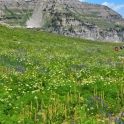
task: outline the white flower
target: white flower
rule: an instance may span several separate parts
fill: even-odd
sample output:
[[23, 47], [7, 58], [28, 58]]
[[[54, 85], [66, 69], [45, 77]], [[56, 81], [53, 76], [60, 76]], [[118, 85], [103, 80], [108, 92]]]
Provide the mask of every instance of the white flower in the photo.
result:
[[9, 95], [8, 98], [11, 98], [11, 95]]
[[34, 99], [38, 99], [37, 95], [36, 97], [35, 95]]
[[87, 111], [89, 111], [89, 108], [87, 108]]
[[12, 106], [11, 102], [10, 104], [9, 102], [9, 106]]
[[36, 92], [34, 91], [32, 91], [32, 94]]
[[18, 107], [15, 108], [18, 109]]
[[0, 99], [1, 102], [4, 102], [4, 99]]
[[54, 101], [55, 99], [56, 98], [52, 98], [50, 99]]
[[21, 121], [18, 121], [18, 123], [21, 123]]
[[27, 87], [30, 85], [26, 84]]
[[8, 89], [8, 91], [12, 91], [12, 89]]

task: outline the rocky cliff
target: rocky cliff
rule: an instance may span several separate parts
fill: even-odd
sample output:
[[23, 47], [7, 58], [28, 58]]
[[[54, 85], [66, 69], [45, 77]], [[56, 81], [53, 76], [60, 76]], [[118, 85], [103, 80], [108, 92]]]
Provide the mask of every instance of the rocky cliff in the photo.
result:
[[[48, 32], [61, 34], [66, 36], [77, 37], [87, 39], [102, 41], [115, 42], [120, 42], [124, 41], [124, 19], [116, 12], [109, 8], [105, 6], [100, 5], [96, 5], [83, 2], [81, 2], [78, 0], [38, 0], [40, 1], [34, 0], [30, 0], [20, 1], [10, 0], [6, 1], [2, 0], [1, 5], [0, 3], [1, 20], [7, 22], [15, 22], [15, 20], [20, 23], [30, 28], [39, 28], [44, 31], [48, 31]], [[7, 18], [7, 17], [11, 17], [12, 18]]]

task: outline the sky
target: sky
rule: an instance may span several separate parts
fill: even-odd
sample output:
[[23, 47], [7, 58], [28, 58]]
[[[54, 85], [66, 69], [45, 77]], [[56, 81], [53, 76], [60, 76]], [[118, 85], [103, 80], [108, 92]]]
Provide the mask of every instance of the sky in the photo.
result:
[[124, 18], [124, 0], [79, 0], [81, 1], [95, 4], [105, 5], [117, 12]]

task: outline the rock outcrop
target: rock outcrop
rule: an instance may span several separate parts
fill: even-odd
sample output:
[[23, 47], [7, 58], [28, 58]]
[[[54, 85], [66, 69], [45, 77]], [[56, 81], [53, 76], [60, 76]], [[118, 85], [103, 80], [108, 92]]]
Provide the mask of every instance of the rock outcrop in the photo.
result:
[[0, 16], [2, 21], [9, 22], [17, 20], [17, 21], [25, 26], [32, 28], [41, 28], [41, 30], [53, 33], [56, 33], [61, 34], [66, 36], [77, 37], [85, 39], [113, 42], [123, 42], [124, 40], [124, 19], [116, 12], [106, 6], [100, 5], [96, 5], [83, 2], [81, 2], [78, 0], [27, 0], [23, 1], [25, 0], [19, 1], [11, 0], [1, 0], [0, 9], [1, 16]]

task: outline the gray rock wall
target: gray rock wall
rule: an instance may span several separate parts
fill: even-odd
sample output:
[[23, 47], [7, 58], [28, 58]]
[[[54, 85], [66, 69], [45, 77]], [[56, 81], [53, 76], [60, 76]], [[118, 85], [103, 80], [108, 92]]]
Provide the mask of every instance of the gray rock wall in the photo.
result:
[[[22, 13], [22, 18], [19, 14], [20, 20], [21, 21], [23, 21], [23, 15], [26, 16], [26, 12], [24, 12], [24, 10], [33, 10], [33, 15], [29, 18], [28, 16], [27, 25], [28, 26], [36, 28], [41, 28], [46, 31], [53, 33], [58, 33], [66, 36], [77, 37], [85, 39], [96, 40], [100, 41], [115, 42], [120, 42], [124, 41], [124, 27], [122, 31], [120, 27], [124, 26], [124, 19], [116, 12], [105, 6], [90, 4], [83, 2], [78, 1], [80, 0], [0, 0], [0, 20], [7, 22], [7, 21], [11, 22], [16, 20], [9, 18], [9, 14], [7, 19], [5, 16], [7, 15], [3, 12], [6, 7], [11, 10], [16, 9], [14, 10], [18, 9], [23, 10]], [[109, 29], [102, 29], [105, 25], [109, 26], [107, 28]], [[116, 26], [117, 24], [117, 29], [114, 29], [115, 24]], [[18, 15], [18, 12], [15, 12], [15, 15]], [[110, 30], [108, 30], [112, 27], [113, 29]]]
[[112, 30], [111, 31], [101, 30], [96, 26], [93, 26], [89, 28], [89, 26], [87, 25], [84, 26], [83, 27], [82, 25], [81, 30], [75, 30], [72, 32], [71, 32], [68, 30], [64, 30], [61, 28], [52, 30], [52, 33], [57, 33], [65, 35], [65, 36], [76, 37], [84, 39], [94, 40], [106, 42], [124, 42], [124, 31], [120, 31]]

